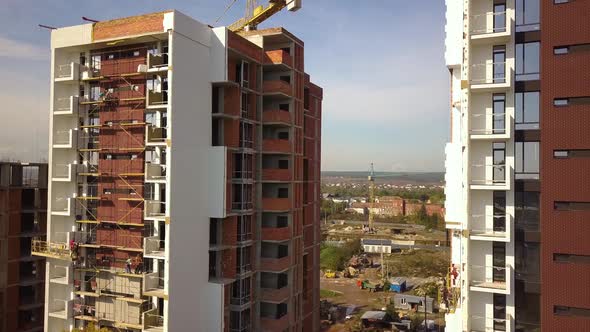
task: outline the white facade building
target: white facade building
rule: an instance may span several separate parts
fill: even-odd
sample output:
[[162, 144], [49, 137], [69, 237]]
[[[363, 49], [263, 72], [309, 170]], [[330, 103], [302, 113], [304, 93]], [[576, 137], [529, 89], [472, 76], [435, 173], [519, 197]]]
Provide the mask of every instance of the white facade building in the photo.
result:
[[[226, 155], [224, 147], [211, 147], [211, 82], [227, 81], [226, 28], [211, 28], [175, 11], [158, 13], [160, 28], [148, 28], [130, 36], [96, 40], [92, 23], [53, 30], [51, 37], [51, 97], [48, 214], [47, 239], [33, 244], [33, 253], [47, 257], [45, 331], [70, 331], [80, 320], [107, 322], [122, 330], [169, 331], [192, 331], [197, 327], [204, 331], [223, 331], [224, 284], [210, 282], [207, 266], [209, 249], [209, 218], [225, 218]], [[152, 114], [144, 142], [136, 142], [152, 155], [146, 166], [145, 184], [154, 187], [154, 195], [141, 200], [145, 205], [143, 220], [151, 225], [151, 236], [142, 237], [143, 245], [116, 248], [125, 251], [143, 253], [143, 264], [150, 266], [150, 273], [127, 273], [118, 268], [106, 269], [91, 262], [88, 251], [94, 246], [85, 236], [94, 225], [105, 221], [91, 220], [89, 202], [108, 192], [99, 192], [87, 178], [100, 176], [92, 166], [101, 162], [92, 153], [104, 148], [104, 141], [97, 147], [88, 142], [89, 132], [100, 125], [90, 122], [94, 104], [105, 102], [107, 98], [92, 95], [93, 70], [91, 50], [117, 46], [153, 43], [158, 47], [149, 54], [147, 67], [135, 66], [128, 71], [128, 80], [137, 79], [134, 75], [143, 71], [150, 80], [156, 77], [152, 89], [147, 90], [146, 112]], [[70, 247], [70, 241], [76, 242], [78, 254], [86, 260], [76, 260]], [[174, 299], [174, 310], [169, 310], [169, 297]], [[161, 99], [165, 80], [167, 99]], [[120, 174], [127, 181], [135, 175]], [[168, 63], [160, 61], [165, 54]], [[144, 16], [146, 22], [153, 18]]]
[[446, 63], [452, 77], [451, 90], [451, 140], [446, 147], [446, 188], [446, 228], [452, 230], [452, 262], [449, 285], [451, 291], [449, 312], [446, 316], [447, 331], [514, 331], [514, 245], [513, 241], [514, 199], [513, 171], [514, 167], [514, 135], [512, 130], [514, 114], [514, 0], [508, 0], [502, 3], [490, 0], [446, 0]]

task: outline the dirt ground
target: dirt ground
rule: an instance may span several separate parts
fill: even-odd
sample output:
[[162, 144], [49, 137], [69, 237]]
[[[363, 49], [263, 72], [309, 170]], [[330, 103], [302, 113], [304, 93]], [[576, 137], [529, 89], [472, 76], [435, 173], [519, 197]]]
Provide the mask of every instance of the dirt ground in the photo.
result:
[[384, 300], [393, 295], [383, 292], [371, 293], [367, 290], [359, 289], [356, 285], [356, 279], [339, 278], [333, 279], [321, 278], [320, 283], [320, 288], [337, 291], [344, 293], [340, 296], [334, 297], [328, 299], [335, 305], [353, 305], [357, 307], [357, 310], [365, 311], [375, 309], [379, 310], [386, 305], [385, 304]]

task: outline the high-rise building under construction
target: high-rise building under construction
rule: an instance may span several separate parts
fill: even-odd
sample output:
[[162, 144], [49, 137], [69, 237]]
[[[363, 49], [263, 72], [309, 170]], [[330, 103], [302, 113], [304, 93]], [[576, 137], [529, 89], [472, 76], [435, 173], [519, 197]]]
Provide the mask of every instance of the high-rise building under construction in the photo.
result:
[[446, 62], [451, 74], [451, 141], [446, 148], [446, 226], [452, 233], [452, 254], [447, 297], [450, 310], [446, 317], [447, 329], [453, 331], [590, 331], [590, 222], [590, 193], [588, 185], [590, 146], [590, 65], [590, 2], [566, 0], [447, 0]]
[[92, 324], [131, 331], [319, 331], [319, 192], [322, 89], [312, 83], [304, 70], [304, 42], [282, 28], [233, 32], [225, 27], [212, 28], [176, 11], [168, 11], [56, 29], [51, 33], [51, 92], [48, 225], [47, 238], [32, 241], [32, 254], [47, 257], [45, 331], [61, 331]]

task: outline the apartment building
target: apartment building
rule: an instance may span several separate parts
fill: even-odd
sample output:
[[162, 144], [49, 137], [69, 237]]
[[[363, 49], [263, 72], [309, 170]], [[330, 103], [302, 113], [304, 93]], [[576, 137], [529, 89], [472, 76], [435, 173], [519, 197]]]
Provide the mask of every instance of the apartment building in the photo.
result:
[[451, 331], [590, 331], [590, 297], [588, 283], [590, 279], [590, 247], [587, 240], [590, 230], [587, 222], [590, 198], [585, 181], [590, 170], [587, 159], [590, 143], [588, 110], [590, 87], [587, 83], [590, 71], [590, 22], [587, 18], [590, 4], [584, 1], [554, 0], [477, 0], [469, 1], [447, 0], [446, 50], [445, 57], [451, 76], [451, 142], [446, 145], [446, 224], [452, 235], [452, 264], [450, 268], [447, 325]]
[[89, 324], [129, 331], [317, 331], [319, 327], [319, 186], [322, 89], [312, 83], [304, 70], [304, 42], [282, 28], [249, 31], [238, 34], [225, 27], [211, 28], [175, 10], [52, 30], [51, 40], [52, 60], [48, 238], [33, 243], [33, 254], [47, 257], [46, 331], [62, 331]]
[[30, 332], [43, 330], [43, 312], [45, 277], [44, 258], [31, 255], [31, 242], [33, 238], [45, 234], [46, 230], [47, 174], [47, 164], [0, 162], [0, 331]]

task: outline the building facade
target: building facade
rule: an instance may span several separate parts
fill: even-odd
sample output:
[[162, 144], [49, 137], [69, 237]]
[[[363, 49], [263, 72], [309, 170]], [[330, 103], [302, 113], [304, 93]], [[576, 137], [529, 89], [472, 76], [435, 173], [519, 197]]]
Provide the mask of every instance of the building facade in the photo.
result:
[[590, 275], [590, 249], [587, 239], [590, 229], [584, 220], [588, 215], [590, 197], [585, 180], [590, 169], [587, 160], [590, 143], [588, 111], [590, 90], [587, 80], [589, 73], [590, 22], [587, 17], [590, 6], [586, 1], [543, 0], [469, 1], [447, 0], [446, 50], [445, 57], [451, 76], [451, 142], [446, 145], [446, 224], [452, 235], [452, 258], [449, 279], [447, 326], [454, 331], [488, 330], [499, 331], [590, 331], [590, 300], [588, 282]]
[[322, 89], [312, 83], [304, 70], [304, 43], [283, 28], [235, 33], [224, 27], [212, 28], [174, 10], [52, 30], [52, 61], [49, 208], [47, 239], [33, 242], [33, 253], [47, 258], [46, 331], [83, 327], [92, 322], [100, 326], [132, 331], [315, 331], [319, 329], [319, 186]]
[[44, 235], [46, 231], [47, 195], [47, 164], [0, 162], [0, 331], [30, 332], [43, 330], [43, 317], [45, 274], [45, 260], [41, 257], [31, 256], [31, 242], [33, 238]]

